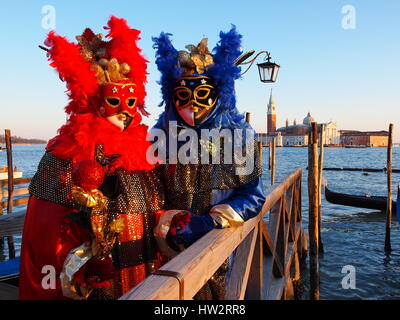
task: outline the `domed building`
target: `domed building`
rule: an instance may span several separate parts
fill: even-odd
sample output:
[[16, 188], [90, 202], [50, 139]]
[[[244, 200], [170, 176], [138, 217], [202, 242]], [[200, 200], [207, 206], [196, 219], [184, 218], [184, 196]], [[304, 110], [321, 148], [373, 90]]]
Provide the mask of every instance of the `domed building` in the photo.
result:
[[307, 135], [309, 130], [309, 128], [312, 122], [315, 122], [315, 120], [311, 115], [309, 111], [307, 115], [304, 119], [302, 124], [297, 124], [295, 119], [293, 125], [289, 125], [288, 119], [286, 122], [286, 126], [278, 128], [277, 131], [283, 133], [281, 134], [296, 135]]
[[309, 111], [306, 117], [305, 117], [303, 121], [303, 125], [305, 125], [310, 126], [312, 122], [315, 122], [315, 120], [310, 114], [310, 113]]
[[[275, 137], [277, 146], [304, 146], [308, 145], [308, 133], [312, 122], [316, 122], [316, 120], [312, 117], [309, 111], [301, 124], [297, 124], [296, 119], [291, 126], [287, 118], [286, 122], [286, 126], [276, 129], [276, 107], [275, 100], [272, 95], [272, 90], [269, 98], [267, 117], [267, 134], [259, 134], [259, 139], [265, 144]], [[340, 143], [340, 133], [338, 132], [336, 123], [331, 121], [324, 124], [324, 131], [325, 135], [324, 144], [331, 145]], [[318, 124], [320, 129], [322, 124]]]
[[308, 144], [308, 134], [311, 123], [316, 121], [311, 115], [309, 111], [307, 115], [304, 119], [302, 124], [297, 124], [295, 119], [293, 125], [289, 125], [288, 119], [286, 122], [286, 126], [276, 129], [282, 136], [282, 146], [303, 146]]

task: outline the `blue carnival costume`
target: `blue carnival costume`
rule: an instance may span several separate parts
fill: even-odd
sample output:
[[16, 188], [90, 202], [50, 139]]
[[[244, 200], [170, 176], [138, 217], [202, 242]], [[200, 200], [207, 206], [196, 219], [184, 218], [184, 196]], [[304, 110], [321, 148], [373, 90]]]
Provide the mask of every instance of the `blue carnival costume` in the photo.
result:
[[[165, 108], [152, 132], [163, 131], [168, 138], [162, 146], [166, 151], [166, 163], [159, 167], [161, 177], [164, 181], [166, 192], [166, 210], [185, 210], [186, 218], [175, 217], [171, 224], [173, 228], [167, 236], [175, 243], [182, 244], [186, 247], [214, 228], [234, 227], [255, 216], [259, 213], [265, 200], [261, 179], [262, 170], [254, 140], [255, 135], [254, 131], [237, 109], [234, 86], [234, 81], [240, 77], [240, 69], [234, 62], [240, 55], [241, 37], [233, 26], [229, 32], [220, 34], [220, 41], [211, 54], [207, 47], [207, 39], [203, 39], [197, 46], [191, 45], [186, 46], [189, 51], [176, 51], [169, 38], [170, 34], [162, 33], [158, 38], [154, 38], [156, 53], [156, 63], [162, 75], [160, 80], [163, 102]], [[208, 299], [219, 299], [224, 297], [226, 265], [218, 270], [213, 282], [209, 281], [195, 298]], [[192, 157], [186, 162], [177, 161], [177, 156], [171, 153], [171, 143], [177, 144], [177, 150], [185, 146], [186, 154], [197, 155], [196, 160]], [[251, 170], [247, 172], [243, 171], [245, 164], [235, 161], [237, 150], [248, 155], [250, 151]], [[216, 130], [218, 143], [203, 138], [202, 133], [205, 129]], [[195, 132], [201, 139], [180, 141], [179, 136], [184, 136], [187, 131]], [[206, 163], [200, 160], [207, 153], [210, 161]], [[216, 163], [212, 161], [218, 153], [221, 161]], [[229, 150], [234, 156], [230, 160], [225, 151]]]

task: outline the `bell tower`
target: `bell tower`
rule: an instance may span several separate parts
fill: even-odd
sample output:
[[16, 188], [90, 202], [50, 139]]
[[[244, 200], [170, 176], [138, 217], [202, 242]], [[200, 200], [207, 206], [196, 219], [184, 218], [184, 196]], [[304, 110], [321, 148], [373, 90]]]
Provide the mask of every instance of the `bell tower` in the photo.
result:
[[267, 120], [267, 135], [276, 131], [276, 107], [274, 99], [272, 93], [272, 88], [271, 90], [270, 97], [268, 105]]

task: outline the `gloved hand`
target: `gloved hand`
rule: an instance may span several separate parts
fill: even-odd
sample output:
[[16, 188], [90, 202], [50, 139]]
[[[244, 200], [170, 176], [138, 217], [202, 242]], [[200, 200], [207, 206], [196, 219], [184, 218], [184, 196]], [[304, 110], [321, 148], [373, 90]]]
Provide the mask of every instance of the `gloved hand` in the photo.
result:
[[204, 235], [210, 231], [215, 228], [214, 221], [211, 216], [207, 214], [203, 215], [195, 215], [188, 212], [182, 215], [175, 216], [171, 222], [171, 226], [167, 236], [169, 239], [178, 244], [182, 244], [185, 246], [189, 246]]

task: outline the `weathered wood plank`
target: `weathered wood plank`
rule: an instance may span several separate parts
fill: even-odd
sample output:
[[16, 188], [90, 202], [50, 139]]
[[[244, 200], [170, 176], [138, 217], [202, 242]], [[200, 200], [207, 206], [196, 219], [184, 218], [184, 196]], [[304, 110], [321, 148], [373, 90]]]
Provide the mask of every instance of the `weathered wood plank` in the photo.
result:
[[386, 218], [386, 223], [384, 250], [387, 252], [392, 250], [391, 245], [391, 235], [392, 213], [392, 162], [393, 154], [392, 156], [393, 148], [393, 126], [392, 122], [389, 126], [389, 132], [387, 152], [387, 195]]
[[13, 175], [13, 168], [12, 149], [11, 136], [11, 132], [9, 129], [5, 129], [5, 138], [7, 153], [7, 170], [8, 175], [7, 184], [8, 187], [7, 212], [10, 213], [12, 212], [12, 205], [14, 185], [13, 180], [14, 180]]
[[313, 122], [309, 134], [308, 159], [308, 180], [309, 202], [309, 216], [308, 223], [310, 247], [309, 257], [310, 263], [310, 298], [313, 300], [319, 300], [320, 294], [319, 281], [320, 283], [319, 274], [319, 242], [318, 219], [318, 130], [317, 123]]
[[2, 237], [11, 236], [17, 234], [22, 233], [26, 213], [26, 209], [22, 209], [24, 210], [16, 211], [12, 214], [2, 215], [0, 217], [0, 238]]
[[[14, 186], [17, 185], [29, 184], [31, 182], [32, 178], [33, 177], [23, 177], [21, 178], [17, 178], [13, 179]], [[4, 180], [0, 180], [0, 187], [6, 187], [8, 184], [8, 180], [6, 179]]]
[[[19, 198], [12, 201], [12, 205], [15, 207], [16, 206], [24, 205], [28, 203], [29, 201], [29, 197], [22, 197], [24, 198]], [[3, 208], [7, 207], [7, 201], [3, 201], [1, 204]]]
[[275, 184], [275, 180], [276, 162], [276, 137], [272, 138], [272, 143], [271, 148], [272, 146], [271, 160], [272, 162], [271, 167], [271, 185], [273, 185]]
[[[258, 216], [249, 220], [242, 226], [237, 228], [219, 229], [213, 230], [206, 235], [166, 264], [160, 269], [178, 272], [184, 284], [184, 299], [191, 299], [208, 280], [222, 264], [226, 259], [239, 245], [257, 226], [264, 216], [281, 198], [284, 192], [294, 183], [301, 178], [301, 170], [300, 168], [286, 178], [283, 183], [274, 185], [270, 190], [262, 209]], [[141, 283], [123, 296], [120, 298], [123, 300], [151, 300], [158, 299], [162, 300], [179, 299], [179, 283], [176, 278], [157, 275], [151, 275]]]
[[[161, 270], [167, 270], [180, 273], [184, 282], [184, 299], [191, 299], [208, 280], [249, 233], [254, 229], [258, 222], [257, 217], [246, 222], [242, 227], [236, 228], [229, 228], [220, 230], [216, 229], [211, 231], [162, 267]], [[152, 275], [144, 281], [122, 297], [121, 300], [175, 300], [179, 299], [179, 282], [174, 278], [162, 276]]]
[[0, 185], [0, 215], [3, 214], [3, 208], [1, 204], [3, 201], [3, 188], [1, 184]]
[[294, 256], [295, 250], [293, 244], [290, 244], [288, 248], [288, 254], [285, 258], [286, 262], [285, 266], [285, 270], [282, 277], [275, 277], [272, 271], [273, 269], [273, 259], [265, 257], [264, 260], [264, 270], [265, 268], [264, 276], [268, 277], [266, 288], [264, 291], [265, 299], [270, 300], [280, 300], [284, 294], [284, 290], [290, 278], [290, 272], [291, 265], [294, 260]]
[[249, 276], [250, 269], [251, 263], [254, 253], [255, 245], [258, 234], [258, 229], [257, 227], [251, 231], [239, 246], [236, 250], [236, 253], [234, 257], [233, 266], [231, 274], [231, 277], [227, 286], [225, 300], [242, 300], [244, 297]]
[[269, 233], [267, 225], [264, 220], [263, 222], [262, 220], [261, 226], [262, 234], [264, 239], [265, 245], [263, 246], [264, 250], [264, 254], [273, 256], [272, 255], [273, 251], [273, 245], [270, 234]]
[[19, 294], [19, 292], [18, 287], [13, 286], [5, 283], [0, 283], [0, 300], [18, 300]]
[[318, 230], [319, 250], [322, 254], [324, 250], [323, 246], [321, 234], [322, 216], [322, 191], [321, 193], [322, 187], [323, 167], [324, 157], [324, 153], [325, 131], [325, 125], [321, 123], [320, 142], [320, 151], [318, 161]]
[[273, 275], [272, 270], [273, 262], [272, 258], [268, 258], [264, 257], [264, 270], [265, 268], [264, 276], [269, 278], [268, 279], [266, 287], [264, 291], [264, 298], [267, 300], [280, 300], [282, 296], [284, 287], [285, 279], [284, 277], [280, 278], [275, 278]]
[[247, 289], [246, 295], [246, 299], [251, 300], [258, 300], [262, 299], [263, 279], [263, 232], [261, 227], [265, 223], [261, 220], [259, 223], [257, 234], [258, 233], [256, 241], [253, 255]]
[[[7, 173], [8, 177], [7, 181], [8, 183], [7, 207], [7, 214], [12, 213], [13, 209], [13, 201], [14, 185], [13, 181], [14, 179], [13, 166], [12, 151], [11, 132], [9, 129], [5, 129], [5, 140], [7, 152]], [[11, 259], [15, 258], [15, 251], [14, 240], [12, 236], [7, 238], [9, 253], [9, 258]]]
[[[19, 189], [14, 189], [13, 196], [17, 196], [30, 194], [29, 193], [29, 189], [27, 188], [17, 188]], [[2, 191], [3, 197], [7, 197], [8, 195], [8, 191], [7, 189], [3, 189], [3, 193]]]

